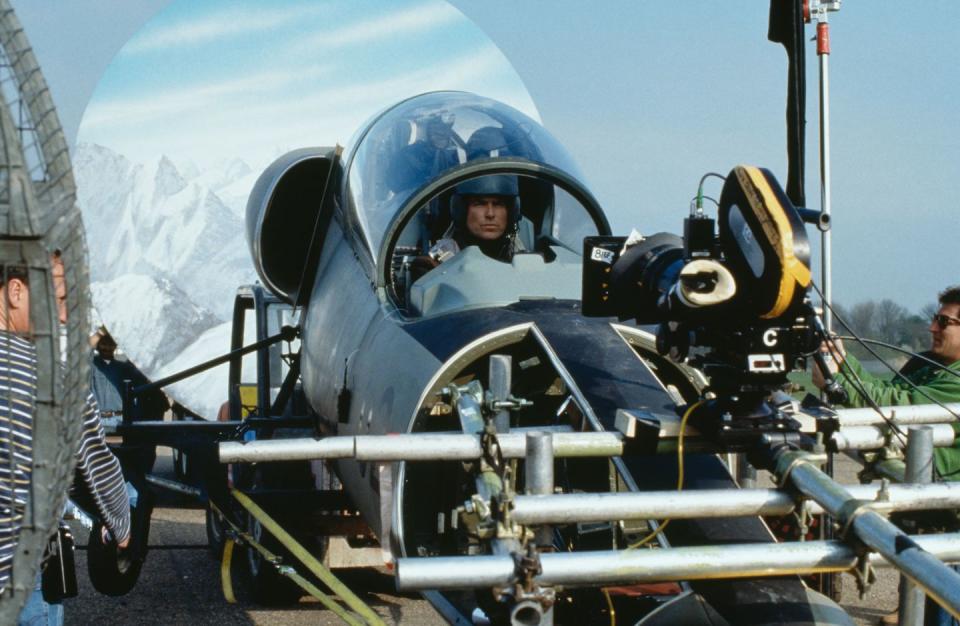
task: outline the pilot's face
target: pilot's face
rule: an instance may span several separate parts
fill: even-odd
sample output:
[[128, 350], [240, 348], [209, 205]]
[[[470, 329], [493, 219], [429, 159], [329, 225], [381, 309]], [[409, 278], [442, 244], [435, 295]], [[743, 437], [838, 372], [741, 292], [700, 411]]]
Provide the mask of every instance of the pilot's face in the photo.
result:
[[[949, 364], [960, 359], [960, 304], [943, 304], [929, 327], [932, 341], [931, 352], [943, 362]], [[940, 321], [945, 322], [942, 326]]]
[[507, 228], [508, 214], [507, 204], [508, 198], [501, 196], [465, 196], [465, 202], [467, 210], [466, 221], [467, 230], [475, 237], [481, 240], [490, 241], [496, 240], [503, 236]]

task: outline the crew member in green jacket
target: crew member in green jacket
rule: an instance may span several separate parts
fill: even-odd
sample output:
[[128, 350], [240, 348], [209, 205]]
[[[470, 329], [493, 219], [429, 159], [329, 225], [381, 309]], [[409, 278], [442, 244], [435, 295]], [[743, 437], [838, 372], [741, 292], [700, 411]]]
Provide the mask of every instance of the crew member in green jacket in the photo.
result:
[[[939, 295], [939, 310], [932, 318], [929, 328], [931, 335], [931, 349], [922, 355], [945, 366], [949, 371], [916, 357], [908, 361], [891, 381], [882, 380], [866, 371], [853, 355], [846, 355], [838, 342], [834, 357], [826, 359], [836, 379], [848, 393], [850, 406], [861, 407], [868, 404], [855, 384], [858, 379], [863, 390], [877, 405], [884, 406], [960, 402], [960, 285], [948, 288]], [[951, 448], [935, 448], [934, 454], [937, 473], [942, 481], [960, 481], [960, 437]], [[959, 622], [943, 609], [928, 600], [925, 624], [956, 626]], [[880, 624], [899, 624], [899, 613], [895, 611], [881, 618]], [[821, 389], [824, 385], [823, 377], [818, 367], [813, 367], [813, 383]], [[960, 436], [960, 423], [953, 422], [954, 431]], [[840, 363], [839, 373], [833, 360]]]
[[[855, 384], [858, 378], [863, 389], [876, 404], [883, 406], [960, 402], [960, 285], [948, 288], [939, 295], [939, 310], [932, 318], [929, 328], [931, 335], [931, 349], [922, 355], [946, 366], [949, 371], [916, 357], [908, 361], [891, 381], [882, 380], [866, 371], [854, 357], [843, 352], [841, 344], [834, 356], [840, 364], [840, 372], [833, 371], [837, 381], [844, 387], [849, 397], [848, 405], [854, 407], [866, 406], [867, 402]], [[939, 476], [944, 480], [960, 480], [960, 439], [950, 448], [936, 448], [935, 461]], [[819, 368], [813, 367], [813, 383], [822, 388], [824, 381]], [[960, 436], [960, 424], [954, 422], [954, 429]], [[827, 358], [828, 364], [835, 370], [834, 360]]]

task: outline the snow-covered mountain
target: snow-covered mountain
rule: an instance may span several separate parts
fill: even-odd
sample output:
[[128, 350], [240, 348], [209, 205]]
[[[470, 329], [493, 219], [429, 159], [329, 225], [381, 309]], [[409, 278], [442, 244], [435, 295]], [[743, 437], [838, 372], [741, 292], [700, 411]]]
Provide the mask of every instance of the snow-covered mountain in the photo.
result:
[[[166, 391], [177, 399], [189, 399], [189, 403], [179, 400], [193, 411], [209, 419], [215, 419], [222, 404], [228, 399], [228, 365], [224, 364], [200, 374], [171, 385]], [[181, 371], [229, 351], [230, 347], [232, 328], [232, 322], [226, 322], [209, 329], [200, 335], [175, 358], [159, 370], [158, 377], [164, 377]], [[243, 372], [256, 372], [255, 353], [244, 357]], [[247, 325], [244, 341], [245, 345], [256, 341], [254, 325]]]
[[[241, 207], [229, 208], [212, 188], [201, 182], [209, 178], [215, 179], [219, 187], [230, 190], [233, 203], [244, 205], [255, 176], [242, 162], [229, 163], [225, 170], [203, 173], [188, 180], [170, 159], [163, 156], [148, 164], [135, 163], [101, 146], [80, 143], [77, 150], [75, 169], [78, 183], [78, 202], [83, 213], [90, 250], [92, 280], [107, 281], [125, 274], [141, 274], [164, 277], [174, 282], [198, 305], [211, 311], [223, 320], [229, 319], [236, 285], [253, 282], [256, 276], [247, 251]], [[247, 187], [235, 185], [252, 177]]]
[[131, 360], [150, 377], [154, 377], [163, 365], [173, 360], [198, 337], [221, 322], [207, 310], [192, 304], [189, 298], [168, 279], [136, 274], [126, 274], [109, 281], [91, 283], [91, 290], [94, 302], [103, 320]]
[[189, 178], [191, 182], [212, 190], [222, 202], [240, 219], [244, 219], [247, 198], [260, 172], [254, 170], [242, 159], [235, 158], [218, 164], [213, 167], [198, 172]]
[[[230, 347], [208, 338], [194, 345], [208, 330], [230, 321], [236, 286], [255, 282], [256, 274], [248, 253], [243, 224], [246, 198], [258, 174], [239, 158], [204, 170], [189, 162], [182, 167], [164, 155], [146, 163], [135, 162], [101, 145], [79, 144], [74, 159], [79, 205], [83, 214], [90, 253], [93, 302], [101, 318], [133, 361], [151, 378], [156, 378], [174, 362], [189, 366], [225, 353]], [[202, 402], [198, 391], [211, 388], [211, 382], [199, 378], [196, 385], [183, 386], [185, 396], [173, 393], [177, 400], [199, 413]]]

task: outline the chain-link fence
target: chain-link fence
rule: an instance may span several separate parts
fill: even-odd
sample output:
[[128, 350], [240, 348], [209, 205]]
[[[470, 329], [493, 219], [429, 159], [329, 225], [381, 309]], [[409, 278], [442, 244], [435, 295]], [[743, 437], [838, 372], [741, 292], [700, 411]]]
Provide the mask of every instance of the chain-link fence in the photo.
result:
[[[76, 191], [66, 143], [50, 94], [18, 19], [7, 0], [0, 0], [0, 231], [0, 258], [5, 286], [12, 267], [25, 271], [29, 294], [29, 330], [26, 337], [36, 350], [36, 384], [34, 397], [28, 400], [32, 446], [16, 448], [13, 410], [2, 411], [23, 399], [13, 397], [14, 385], [7, 385], [6, 398], [0, 397], [0, 457], [17, 469], [17, 459], [29, 458], [28, 471], [0, 473], [0, 507], [10, 509], [6, 527], [16, 538], [10, 579], [0, 594], [0, 624], [14, 623], [35, 582], [40, 561], [49, 539], [57, 527], [73, 474], [82, 425], [82, 406], [88, 389], [88, 320], [89, 298], [87, 255], [80, 215], [75, 203]], [[62, 326], [58, 319], [57, 299], [52, 277], [51, 254], [58, 250], [65, 267], [67, 323]], [[25, 505], [14, 497], [3, 503], [3, 493], [15, 494], [17, 485], [12, 482], [27, 474]], [[9, 333], [10, 304], [1, 301], [0, 314]], [[11, 366], [0, 351], [0, 379], [11, 374]]]

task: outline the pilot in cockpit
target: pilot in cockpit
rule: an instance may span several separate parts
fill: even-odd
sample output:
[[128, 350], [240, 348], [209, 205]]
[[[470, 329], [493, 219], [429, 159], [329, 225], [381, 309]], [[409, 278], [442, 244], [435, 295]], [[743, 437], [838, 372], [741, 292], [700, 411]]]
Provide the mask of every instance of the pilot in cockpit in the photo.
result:
[[517, 235], [521, 215], [520, 210], [519, 185], [515, 175], [487, 175], [458, 184], [450, 198], [451, 225], [444, 234], [430, 249], [428, 255], [417, 258], [412, 267], [415, 278], [453, 257], [467, 246], [477, 246], [484, 254], [499, 261], [510, 262], [515, 252], [522, 251]]
[[[452, 129], [454, 121], [451, 116], [433, 115], [426, 119], [419, 131], [422, 136], [412, 143], [403, 147], [390, 173], [390, 188], [395, 191], [418, 186], [425, 180], [434, 177], [439, 173], [460, 164], [457, 148], [458, 137]], [[405, 126], [401, 126], [405, 132], [410, 132]]]

